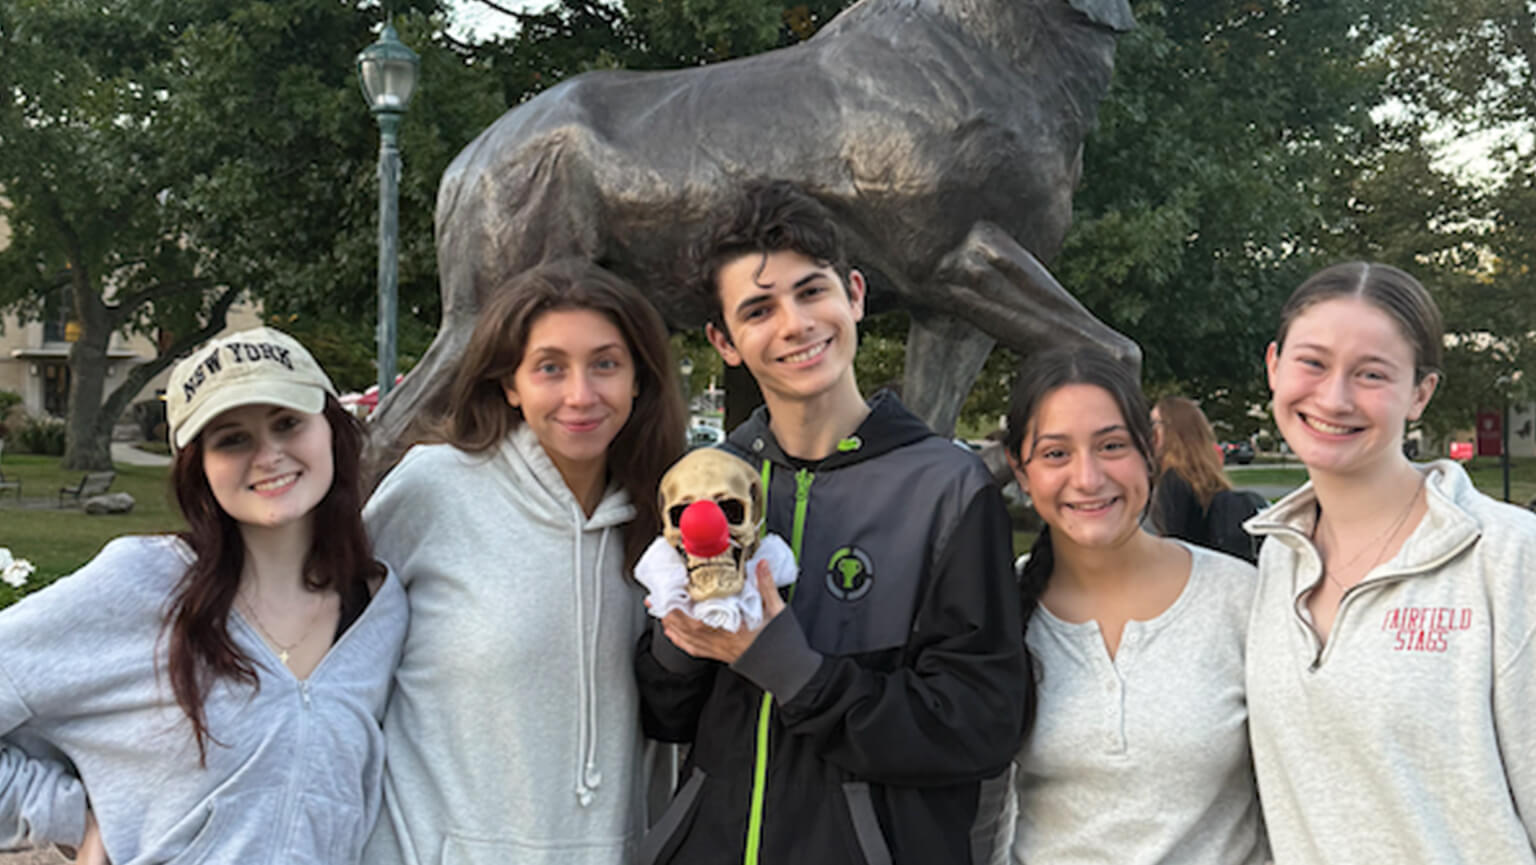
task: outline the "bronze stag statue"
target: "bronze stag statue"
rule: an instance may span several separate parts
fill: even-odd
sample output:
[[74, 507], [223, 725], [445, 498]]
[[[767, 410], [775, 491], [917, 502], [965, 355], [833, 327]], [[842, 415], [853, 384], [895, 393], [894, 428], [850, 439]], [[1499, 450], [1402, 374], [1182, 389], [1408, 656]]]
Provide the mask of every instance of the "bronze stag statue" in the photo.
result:
[[393, 445], [419, 411], [436, 409], [487, 291], [505, 277], [548, 259], [576, 254], [603, 263], [641, 286], [675, 328], [700, 327], [706, 314], [679, 282], [678, 259], [710, 213], [743, 181], [760, 177], [794, 180], [829, 206], [848, 230], [851, 259], [867, 276], [873, 308], [896, 305], [911, 310], [903, 399], [936, 429], [947, 432], [995, 340], [1022, 353], [1068, 340], [1099, 343], [1134, 365], [1141, 358], [1136, 344], [1099, 322], [1057, 283], [1042, 263], [1057, 254], [1071, 220], [1071, 197], [1080, 174], [1082, 143], [1110, 81], [1116, 36], [1134, 25], [1127, 0], [861, 0], [801, 45], [710, 66], [663, 72], [599, 71], [576, 76], [509, 111], [461, 152], [443, 175], [437, 202], [436, 233], [443, 306], [441, 328], [425, 357], [375, 414], [375, 443]]

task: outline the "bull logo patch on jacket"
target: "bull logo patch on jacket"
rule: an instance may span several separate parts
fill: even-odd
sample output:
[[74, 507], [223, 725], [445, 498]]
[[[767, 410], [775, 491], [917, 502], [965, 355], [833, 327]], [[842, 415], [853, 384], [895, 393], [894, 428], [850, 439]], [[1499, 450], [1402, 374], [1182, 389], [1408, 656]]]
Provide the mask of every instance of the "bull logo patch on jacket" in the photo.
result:
[[873, 585], [874, 575], [872, 563], [867, 553], [855, 546], [847, 546], [836, 551], [830, 559], [826, 572], [826, 583], [829, 593], [835, 598], [841, 601], [850, 602], [858, 600], [867, 594]]

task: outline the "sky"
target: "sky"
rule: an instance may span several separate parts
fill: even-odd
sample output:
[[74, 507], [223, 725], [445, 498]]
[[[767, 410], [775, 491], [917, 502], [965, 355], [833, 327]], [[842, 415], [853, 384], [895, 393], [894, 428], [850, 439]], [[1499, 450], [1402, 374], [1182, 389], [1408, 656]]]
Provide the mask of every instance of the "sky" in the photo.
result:
[[[512, 18], [475, 0], [449, 0], [453, 21], [448, 31], [456, 38], [467, 41], [473, 38], [483, 39], [506, 34], [516, 29]], [[554, 0], [497, 0], [498, 5], [525, 11], [533, 11], [548, 5]]]

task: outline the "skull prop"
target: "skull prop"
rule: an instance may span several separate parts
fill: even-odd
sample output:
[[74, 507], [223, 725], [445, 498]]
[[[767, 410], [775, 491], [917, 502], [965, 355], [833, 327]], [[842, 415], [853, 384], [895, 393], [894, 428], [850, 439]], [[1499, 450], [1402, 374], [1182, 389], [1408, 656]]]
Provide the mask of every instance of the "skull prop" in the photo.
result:
[[[745, 564], [757, 551], [763, 498], [759, 476], [748, 463], [719, 449], [703, 448], [690, 452], [674, 464], [661, 479], [659, 491], [666, 538], [687, 564], [689, 595], [695, 602], [735, 595], [745, 586]], [[701, 540], [700, 531], [720, 536]], [[696, 502], [714, 503], [691, 508]]]

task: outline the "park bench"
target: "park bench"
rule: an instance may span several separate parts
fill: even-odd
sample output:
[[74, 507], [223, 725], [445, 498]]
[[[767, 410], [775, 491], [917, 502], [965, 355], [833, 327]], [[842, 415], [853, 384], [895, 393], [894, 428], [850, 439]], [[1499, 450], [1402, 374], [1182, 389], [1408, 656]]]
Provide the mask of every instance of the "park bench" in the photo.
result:
[[71, 487], [61, 487], [59, 493], [59, 508], [64, 506], [66, 496], [70, 497], [77, 504], [86, 499], [106, 492], [115, 478], [115, 471], [87, 472], [78, 485]]

